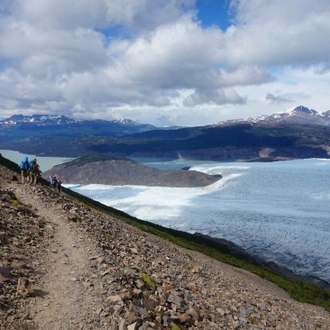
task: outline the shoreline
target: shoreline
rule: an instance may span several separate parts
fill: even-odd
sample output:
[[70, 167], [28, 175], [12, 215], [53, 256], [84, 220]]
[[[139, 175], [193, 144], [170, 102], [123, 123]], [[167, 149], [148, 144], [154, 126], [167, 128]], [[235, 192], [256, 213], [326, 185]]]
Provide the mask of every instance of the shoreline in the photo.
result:
[[284, 157], [256, 157], [258, 158], [244, 159], [237, 159], [236, 162], [271, 162], [284, 161], [295, 160], [298, 158]]

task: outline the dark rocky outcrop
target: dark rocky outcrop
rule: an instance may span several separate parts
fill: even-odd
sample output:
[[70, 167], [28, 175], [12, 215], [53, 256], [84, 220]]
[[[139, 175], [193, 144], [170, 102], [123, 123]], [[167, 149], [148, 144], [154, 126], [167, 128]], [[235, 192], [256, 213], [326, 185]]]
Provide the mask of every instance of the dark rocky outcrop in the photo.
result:
[[75, 160], [71, 162], [55, 166], [50, 170], [42, 174], [44, 178], [55, 175], [59, 176], [64, 183], [85, 184], [130, 185], [157, 186], [180, 187], [200, 187], [209, 185], [221, 179], [221, 175], [208, 175], [204, 173], [190, 170], [162, 170], [140, 164], [128, 159], [123, 159], [98, 155], [90, 155]]

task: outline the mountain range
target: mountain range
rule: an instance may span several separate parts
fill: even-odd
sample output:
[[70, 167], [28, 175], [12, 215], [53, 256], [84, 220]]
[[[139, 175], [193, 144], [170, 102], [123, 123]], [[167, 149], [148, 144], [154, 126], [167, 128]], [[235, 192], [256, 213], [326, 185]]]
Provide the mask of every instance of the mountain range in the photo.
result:
[[217, 123], [221, 125], [225, 124], [228, 125], [240, 123], [251, 123], [255, 124], [268, 123], [293, 124], [330, 126], [330, 110], [325, 111], [320, 113], [315, 110], [300, 105], [300, 106], [280, 112], [269, 115], [264, 115], [251, 118], [231, 120], [224, 122]]
[[114, 121], [96, 120], [76, 121], [63, 116], [26, 116], [18, 115], [0, 121], [0, 149], [17, 150], [24, 153], [35, 154], [41, 156], [76, 157], [95, 153], [125, 157], [157, 157], [176, 158], [181, 157], [189, 159], [225, 161], [234, 160], [257, 160], [268, 161], [292, 158], [330, 158], [330, 111], [326, 111], [320, 114], [316, 111], [302, 106], [270, 115], [253, 118], [233, 120], [206, 126], [175, 128], [161, 128], [146, 124], [138, 124], [132, 121]]
[[21, 115], [15, 115], [6, 119], [0, 120], [0, 136], [2, 141], [13, 141], [27, 138], [45, 136], [66, 136], [77, 137], [90, 135], [97, 136], [108, 136], [117, 137], [134, 133], [157, 129], [155, 126], [148, 124], [139, 124], [131, 120], [126, 119], [109, 121], [105, 120], [75, 120], [62, 115], [63, 116], [45, 115], [33, 115], [29, 116]]
[[[166, 128], [156, 126], [149, 124], [141, 124], [129, 119], [122, 119], [109, 121], [105, 120], [75, 120], [62, 115], [23, 115], [14, 115], [9, 118], [0, 120], [0, 132], [18, 129], [27, 133], [30, 129], [34, 128], [34, 135], [40, 131], [41, 136], [48, 128], [50, 135], [63, 134], [63, 130], [67, 130], [65, 134], [75, 136], [83, 135], [85, 130], [90, 130], [90, 135], [118, 136], [122, 136], [135, 133]], [[292, 124], [313, 125], [330, 126], [330, 109], [321, 113], [301, 105], [294, 108], [268, 115], [264, 115], [241, 119], [237, 119], [220, 122], [214, 125], [230, 125], [242, 123], [271, 123]], [[184, 127], [167, 127], [166, 130], [181, 128]]]

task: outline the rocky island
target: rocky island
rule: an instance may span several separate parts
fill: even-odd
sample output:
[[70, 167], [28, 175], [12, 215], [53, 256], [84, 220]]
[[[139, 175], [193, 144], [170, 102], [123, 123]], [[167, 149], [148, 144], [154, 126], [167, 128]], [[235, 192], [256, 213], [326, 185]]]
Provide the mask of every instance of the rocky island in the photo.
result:
[[58, 165], [43, 173], [44, 178], [55, 175], [60, 177], [62, 181], [66, 183], [81, 184], [85, 185], [90, 184], [121, 185], [163, 186], [172, 187], [201, 187], [209, 185], [221, 179], [222, 175], [209, 175], [201, 172], [190, 170], [162, 170], [140, 164], [132, 160], [125, 158], [120, 158], [112, 156], [96, 155], [88, 155], [74, 160], [70, 162]]

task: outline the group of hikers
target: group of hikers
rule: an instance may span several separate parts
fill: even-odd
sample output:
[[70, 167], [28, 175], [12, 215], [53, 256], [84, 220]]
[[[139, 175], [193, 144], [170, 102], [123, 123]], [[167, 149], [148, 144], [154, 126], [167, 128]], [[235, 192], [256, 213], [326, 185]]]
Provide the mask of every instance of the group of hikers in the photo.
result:
[[[27, 156], [24, 157], [24, 158], [18, 165], [21, 171], [21, 180], [22, 184], [29, 183], [33, 185], [33, 184], [37, 184], [42, 172], [38, 163], [37, 164], [37, 159], [33, 159], [30, 163]], [[49, 176], [47, 180], [50, 184], [50, 187], [56, 191], [61, 192], [61, 187], [62, 183], [60, 178], [55, 175], [56, 176]]]
[[47, 180], [47, 182], [51, 183], [50, 184], [50, 187], [56, 191], [61, 192], [61, 186], [62, 182], [61, 182], [60, 178], [59, 178], [55, 176], [49, 176]]
[[41, 172], [39, 164], [38, 164], [36, 159], [32, 159], [31, 163], [26, 155], [23, 160], [18, 164], [21, 170], [21, 178], [22, 184], [26, 183], [37, 184], [38, 180], [41, 176]]

